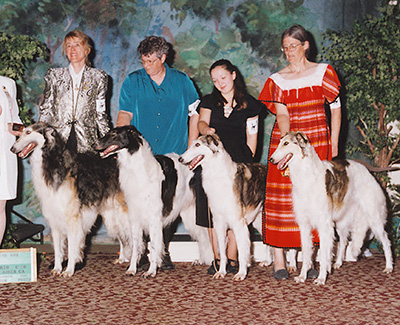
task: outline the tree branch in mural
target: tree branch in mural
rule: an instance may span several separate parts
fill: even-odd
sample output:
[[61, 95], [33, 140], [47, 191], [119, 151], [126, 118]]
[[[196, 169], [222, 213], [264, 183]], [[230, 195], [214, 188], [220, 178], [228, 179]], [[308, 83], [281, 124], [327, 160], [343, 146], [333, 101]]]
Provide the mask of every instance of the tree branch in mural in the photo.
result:
[[180, 25], [186, 18], [188, 13], [192, 13], [196, 16], [203, 19], [207, 20], [211, 19], [215, 21], [216, 27], [218, 26], [218, 21], [220, 21], [223, 14], [226, 12], [228, 16], [233, 12], [234, 8], [230, 5], [234, 0], [163, 0], [163, 2], [169, 2], [171, 10], [176, 12], [177, 14], [171, 15], [171, 19], [179, 20]]
[[[383, 168], [391, 166], [400, 160], [399, 131], [394, 129], [399, 128], [400, 114], [400, 87], [398, 78], [400, 71], [400, 33], [398, 28], [400, 19], [400, 6], [396, 1], [396, 5], [387, 4], [379, 9], [380, 13], [379, 17], [366, 16], [361, 22], [355, 22], [351, 32], [337, 32], [328, 30], [325, 36], [330, 45], [322, 48], [323, 58], [333, 63], [337, 71], [342, 71], [345, 79], [346, 94], [348, 111], [350, 120], [354, 122], [362, 138], [361, 145], [351, 146], [349, 153], [359, 150], [367, 157], [373, 161], [376, 166]], [[382, 176], [382, 183], [385, 187], [388, 179]]]
[[257, 54], [264, 58], [269, 57], [269, 62], [260, 61], [264, 65], [269, 65], [272, 71], [276, 71], [283, 66], [282, 56], [280, 50], [280, 34], [295, 22], [308, 26], [310, 21], [305, 18], [309, 16], [308, 11], [303, 5], [304, 0], [287, 1], [275, 0], [266, 1], [252, 0], [246, 0], [239, 4], [234, 4], [232, 0], [226, 1], [221, 0], [217, 1], [213, 0], [162, 0], [170, 3], [171, 10], [178, 12], [170, 18], [175, 19], [181, 23], [189, 12], [196, 16], [205, 20], [214, 20], [216, 28], [215, 35], [219, 33], [219, 23], [226, 12], [227, 17], [232, 17], [234, 23], [240, 33], [241, 41], [249, 44], [252, 50]]
[[[47, 49], [45, 45], [31, 37], [24, 35], [9, 35], [3, 32], [0, 32], [0, 75], [9, 77], [17, 81], [22, 80], [25, 72], [27, 68], [27, 64], [34, 61], [38, 58], [47, 59]], [[32, 116], [32, 112], [24, 106], [20, 105], [20, 117], [25, 124], [29, 125], [32, 121], [31, 116]]]

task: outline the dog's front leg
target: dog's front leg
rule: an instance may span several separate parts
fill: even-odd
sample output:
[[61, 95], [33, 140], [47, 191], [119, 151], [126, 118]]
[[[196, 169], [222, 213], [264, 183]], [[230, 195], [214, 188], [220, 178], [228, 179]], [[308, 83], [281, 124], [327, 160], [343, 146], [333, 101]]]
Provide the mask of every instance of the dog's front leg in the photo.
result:
[[297, 250], [295, 249], [289, 249], [286, 253], [286, 258], [288, 261], [288, 265], [287, 269], [289, 273], [293, 273], [297, 271], [297, 263], [296, 259], [297, 255]]
[[[263, 244], [263, 246], [262, 246], [265, 250], [265, 259], [259, 263], [260, 266], [265, 267], [270, 266], [273, 262], [273, 249], [270, 245]], [[256, 217], [252, 224], [255, 229], [257, 230], [261, 236], [263, 232], [262, 227], [262, 213], [259, 213]]]
[[346, 224], [344, 228], [341, 224], [337, 223], [336, 224], [336, 230], [339, 237], [339, 241], [337, 246], [335, 262], [334, 267], [334, 269], [338, 269], [342, 266], [344, 258], [346, 251], [346, 246], [351, 247], [350, 246], [350, 244], [348, 245], [348, 229]]
[[214, 276], [215, 279], [224, 278], [226, 274], [227, 257], [226, 254], [226, 237], [227, 229], [226, 225], [221, 219], [218, 215], [214, 215], [214, 225], [217, 237], [218, 244], [219, 248], [220, 258], [220, 266], [218, 272], [215, 273]]
[[65, 239], [66, 239], [65, 235], [60, 232], [59, 230], [54, 227], [51, 227], [52, 239], [53, 239], [54, 255], [55, 256], [53, 269], [51, 270], [51, 274], [56, 275], [56, 276], [61, 275], [62, 269], [62, 264], [64, 257], [64, 251]]
[[144, 250], [143, 235], [143, 230], [136, 218], [133, 216], [131, 219], [131, 233], [132, 237], [131, 256], [130, 263], [129, 267], [126, 272], [126, 275], [130, 275], [132, 276], [136, 274], [137, 272], [137, 264], [141, 255]]
[[[323, 285], [326, 281], [327, 273], [331, 272], [332, 251], [334, 236], [334, 226], [332, 221], [328, 221], [327, 224], [321, 225], [323, 226], [318, 227], [320, 239], [320, 267], [319, 274], [318, 278], [314, 280], [314, 283], [318, 285]], [[325, 217], [324, 216], [323, 220], [329, 220], [330, 216], [329, 215]]]
[[264, 248], [265, 252], [265, 259], [258, 264], [263, 267], [267, 267], [273, 263], [273, 249], [271, 246], [264, 244], [261, 246]]
[[150, 225], [150, 229], [149, 236], [150, 234], [149, 251], [149, 256], [150, 266], [148, 271], [143, 274], [143, 277], [150, 277], [148, 276], [154, 277], [156, 276], [157, 268], [161, 265], [163, 252], [164, 251], [162, 222], [160, 219], [159, 222], [156, 222]]
[[181, 219], [185, 228], [188, 232], [192, 239], [196, 240], [198, 242], [199, 254], [199, 260], [195, 260], [192, 265], [201, 264], [205, 264], [209, 265], [213, 259], [213, 253], [209, 235], [208, 234], [207, 228], [199, 226], [195, 224], [195, 219], [196, 217], [194, 199], [193, 202], [185, 209], [180, 212]]
[[120, 251], [118, 259], [114, 260], [113, 264], [122, 264], [130, 261], [131, 253], [131, 244], [127, 241], [119, 237], [118, 239], [119, 243]]
[[74, 219], [68, 227], [68, 236], [67, 234], [68, 242], [68, 261], [67, 268], [60, 274], [64, 277], [70, 277], [74, 274], [75, 270], [75, 265], [83, 260], [83, 250], [85, 242], [85, 238], [86, 234], [83, 229], [82, 219], [82, 215], [78, 215], [73, 217]]
[[248, 229], [247, 224], [244, 222], [239, 221], [235, 226], [233, 230], [237, 244], [238, 248], [239, 270], [237, 274], [232, 278], [236, 281], [240, 281], [244, 280], [247, 274], [247, 269], [250, 258], [250, 237]]
[[299, 276], [295, 277], [295, 282], [299, 283], [303, 283], [306, 281], [307, 277], [307, 273], [310, 268], [311, 268], [312, 264], [312, 238], [311, 227], [307, 224], [299, 224], [300, 232], [301, 236], [302, 252], [302, 260], [303, 258], [301, 272]]

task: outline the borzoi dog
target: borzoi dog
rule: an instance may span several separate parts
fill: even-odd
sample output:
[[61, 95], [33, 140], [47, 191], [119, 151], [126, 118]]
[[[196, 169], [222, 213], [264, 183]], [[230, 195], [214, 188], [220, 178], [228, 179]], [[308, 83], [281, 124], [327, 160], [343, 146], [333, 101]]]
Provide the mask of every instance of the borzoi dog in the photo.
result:
[[180, 214], [185, 228], [193, 239], [199, 241], [200, 263], [210, 263], [212, 259], [212, 251], [206, 229], [195, 225], [195, 204], [193, 191], [190, 187], [190, 182], [193, 177], [193, 173], [179, 163], [177, 154], [172, 154], [165, 156], [154, 156], [149, 144], [135, 127], [131, 126], [113, 128], [106, 136], [99, 140], [97, 148], [103, 158], [116, 153], [120, 172], [120, 186], [126, 197], [131, 225], [133, 242], [131, 263], [127, 271], [127, 275], [134, 275], [137, 271], [137, 263], [144, 250], [143, 232], [149, 235], [150, 239], [149, 246], [149, 255], [150, 267], [143, 275], [144, 277], [155, 276], [158, 268], [161, 264], [163, 252], [163, 236], [162, 229], [176, 220]]
[[185, 153], [181, 155], [179, 161], [193, 169], [202, 164], [202, 180], [204, 189], [209, 201], [210, 209], [213, 215], [213, 219], [217, 237], [220, 255], [220, 268], [213, 278], [223, 278], [226, 274], [226, 263], [227, 263], [225, 238], [227, 229], [233, 229], [238, 247], [239, 271], [234, 277], [237, 282], [245, 279], [250, 258], [250, 242], [248, 224], [252, 223], [261, 212], [264, 199], [267, 167], [260, 164], [254, 164], [234, 163], [224, 148], [222, 143], [217, 135], [205, 135], [198, 138]]
[[[102, 215], [109, 234], [119, 240], [121, 245], [118, 262], [127, 261], [131, 253], [131, 238], [128, 224], [127, 209], [123, 194], [119, 189], [118, 178], [118, 169], [113, 159], [103, 160], [98, 156], [87, 154], [74, 154], [67, 150], [64, 142], [54, 128], [42, 123], [38, 123], [26, 128], [10, 150], [23, 158], [30, 157], [33, 184], [41, 205], [42, 212], [50, 227], [52, 236], [55, 256], [54, 267], [51, 274], [67, 277], [73, 276], [75, 269], [75, 264], [83, 260], [83, 250], [86, 236], [95, 222], [98, 214]], [[68, 262], [66, 269], [62, 272], [62, 265], [65, 255], [65, 244], [67, 240]]]
[[366, 168], [361, 164], [351, 160], [337, 161], [321, 161], [306, 135], [300, 132], [291, 132], [282, 138], [278, 147], [269, 160], [282, 170], [289, 166], [291, 180], [293, 185], [292, 190], [293, 206], [297, 222], [300, 228], [302, 244], [303, 263], [300, 275], [295, 278], [295, 282], [304, 282], [307, 277], [307, 272], [311, 267], [312, 244], [311, 231], [314, 228], [318, 230], [320, 238], [320, 267], [319, 276], [313, 283], [318, 284], [325, 284], [327, 273], [331, 271], [331, 261], [334, 238], [334, 229], [335, 223], [339, 239], [339, 243], [335, 268], [339, 268], [342, 263], [349, 233], [352, 239], [351, 251], [354, 257], [358, 257], [367, 232], [370, 228], [374, 234], [382, 243], [386, 261], [385, 273], [392, 273], [393, 267], [391, 245], [384, 227], [387, 217], [386, 198], [379, 184]]

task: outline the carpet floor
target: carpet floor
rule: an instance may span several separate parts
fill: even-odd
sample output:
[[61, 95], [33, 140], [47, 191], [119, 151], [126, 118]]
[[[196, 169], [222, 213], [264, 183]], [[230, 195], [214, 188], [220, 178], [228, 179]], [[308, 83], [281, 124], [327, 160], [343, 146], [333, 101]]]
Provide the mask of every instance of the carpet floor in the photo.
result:
[[188, 263], [176, 263], [176, 269], [171, 271], [160, 271], [155, 278], [144, 278], [139, 275], [130, 278], [124, 274], [127, 265], [114, 265], [113, 261], [118, 255], [111, 253], [89, 253], [82, 268], [78, 270], [72, 278], [53, 277], [50, 273], [50, 267], [53, 256], [49, 254], [40, 262], [37, 282], [0, 284], [0, 324], [134, 324], [351, 324], [394, 324], [399, 322], [400, 298], [400, 261], [396, 262], [393, 274], [387, 275], [382, 272], [385, 266], [384, 256], [376, 252], [373, 257], [364, 258], [357, 262], [344, 263], [340, 270], [335, 270], [328, 278], [325, 286], [316, 286], [310, 280], [303, 284], [295, 283], [292, 274], [289, 280], [281, 281], [275, 280], [272, 275], [272, 267], [265, 268], [255, 264], [249, 270], [248, 278], [241, 282], [234, 282], [231, 274], [222, 279], [216, 280], [206, 273], [207, 266]]

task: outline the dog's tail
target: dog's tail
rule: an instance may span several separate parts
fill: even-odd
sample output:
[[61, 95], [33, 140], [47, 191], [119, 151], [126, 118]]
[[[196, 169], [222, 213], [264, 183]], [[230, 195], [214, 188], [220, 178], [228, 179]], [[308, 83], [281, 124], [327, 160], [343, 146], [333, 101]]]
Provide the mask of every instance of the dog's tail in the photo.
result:
[[400, 167], [395, 167], [391, 166], [385, 167], [379, 167], [373, 166], [365, 161], [354, 159], [353, 161], [357, 162], [361, 164], [367, 168], [370, 172], [384, 172], [395, 171], [400, 170]]

